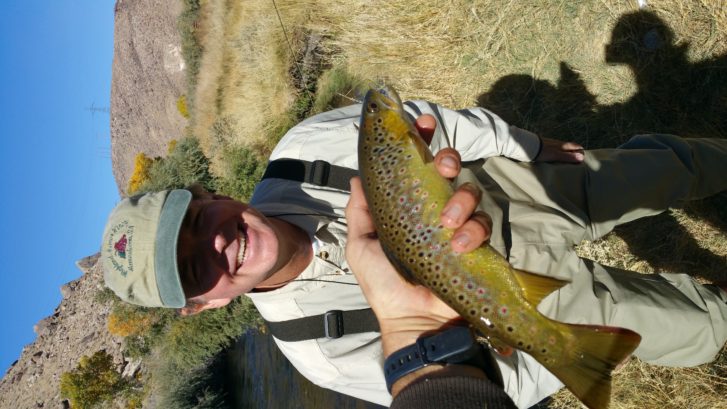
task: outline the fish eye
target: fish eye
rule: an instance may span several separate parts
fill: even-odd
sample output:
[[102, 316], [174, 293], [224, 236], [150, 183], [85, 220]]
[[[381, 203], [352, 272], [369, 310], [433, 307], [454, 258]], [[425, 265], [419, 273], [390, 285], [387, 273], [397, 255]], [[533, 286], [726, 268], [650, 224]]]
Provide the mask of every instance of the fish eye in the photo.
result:
[[372, 102], [368, 104], [367, 108], [367, 112], [371, 113], [375, 113], [379, 111], [379, 107], [378, 106], [375, 102]]

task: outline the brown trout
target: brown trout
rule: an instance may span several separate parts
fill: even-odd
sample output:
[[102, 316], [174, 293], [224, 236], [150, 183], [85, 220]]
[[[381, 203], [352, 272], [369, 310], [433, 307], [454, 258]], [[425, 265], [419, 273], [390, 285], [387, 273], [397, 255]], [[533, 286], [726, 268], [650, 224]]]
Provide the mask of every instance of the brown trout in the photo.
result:
[[359, 168], [366, 197], [382, 247], [390, 260], [402, 276], [413, 282], [426, 286], [455, 310], [486, 338], [493, 348], [499, 351], [515, 348], [528, 353], [555, 375], [584, 403], [591, 409], [608, 407], [610, 397], [611, 371], [632, 353], [642, 339], [636, 332], [621, 328], [567, 324], [552, 320], [539, 313], [536, 308], [541, 299], [567, 282], [514, 269], [502, 256], [486, 244], [469, 253], [457, 254], [451, 250], [450, 241], [454, 231], [440, 225], [440, 213], [454, 191], [449, 181], [439, 175], [434, 165], [432, 154], [403, 110], [400, 99], [393, 89], [385, 88], [379, 91], [370, 90], [365, 98], [362, 110], [358, 149]]

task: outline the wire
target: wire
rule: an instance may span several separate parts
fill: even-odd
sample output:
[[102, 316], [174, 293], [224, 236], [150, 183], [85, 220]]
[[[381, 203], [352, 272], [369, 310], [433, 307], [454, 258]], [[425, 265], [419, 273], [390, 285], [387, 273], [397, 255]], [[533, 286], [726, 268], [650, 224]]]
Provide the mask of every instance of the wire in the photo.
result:
[[[296, 58], [296, 56], [291, 43], [283, 22], [275, 0], [271, 0], [277, 16], [287, 44], [290, 51], [292, 59], [295, 65], [301, 80], [304, 78], [302, 69]], [[304, 90], [313, 101], [313, 95], [305, 84], [302, 84]]]

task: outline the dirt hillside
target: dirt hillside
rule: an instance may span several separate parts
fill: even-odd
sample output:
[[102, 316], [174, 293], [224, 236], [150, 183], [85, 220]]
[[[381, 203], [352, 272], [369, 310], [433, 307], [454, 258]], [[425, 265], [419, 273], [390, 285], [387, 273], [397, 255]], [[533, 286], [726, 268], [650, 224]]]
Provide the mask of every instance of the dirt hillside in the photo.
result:
[[140, 151], [151, 157], [166, 155], [168, 140], [180, 139], [187, 120], [178, 112], [177, 99], [186, 92], [185, 69], [176, 22], [178, 16], [182, 10], [181, 0], [118, 0], [116, 5], [111, 97], [111, 146], [113, 173], [122, 196], [133, 171], [135, 157]]

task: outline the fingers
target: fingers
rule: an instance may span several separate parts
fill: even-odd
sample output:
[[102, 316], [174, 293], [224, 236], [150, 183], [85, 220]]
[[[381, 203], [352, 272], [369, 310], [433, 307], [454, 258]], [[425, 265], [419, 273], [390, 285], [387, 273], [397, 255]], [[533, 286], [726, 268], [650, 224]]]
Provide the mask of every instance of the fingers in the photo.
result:
[[584, 159], [584, 154], [583, 152], [584, 148], [579, 144], [572, 142], [565, 142], [560, 146], [560, 150], [556, 153], [559, 158], [558, 161], [566, 162], [571, 163], [581, 163]]
[[345, 211], [346, 220], [347, 220], [349, 238], [358, 238], [362, 236], [372, 234], [375, 230], [375, 228], [369, 212], [368, 206], [365, 198], [361, 181], [359, 177], [355, 177], [350, 180], [351, 192]]
[[458, 229], [456, 230], [451, 243], [452, 249], [456, 252], [460, 253], [472, 251], [490, 238], [492, 227], [492, 222], [490, 217], [484, 212], [478, 211]]
[[428, 114], [424, 114], [419, 117], [415, 120], [415, 125], [420, 135], [428, 145], [430, 144], [434, 134], [436, 127], [436, 120], [432, 115]]
[[581, 151], [584, 149], [581, 145], [574, 142], [566, 142], [561, 145], [560, 149], [564, 151]]
[[562, 152], [557, 155], [558, 157], [557, 161], [571, 163], [582, 163], [585, 157], [583, 152]]
[[577, 163], [581, 163], [584, 159], [584, 149], [581, 145], [574, 142], [563, 142], [558, 140], [547, 138], [541, 138], [542, 144], [543, 144], [541, 152], [535, 160], [539, 162], [554, 162]]
[[449, 200], [442, 211], [441, 218], [442, 223], [445, 227], [452, 228], [458, 228], [463, 225], [474, 211], [478, 204], [481, 198], [481, 192], [477, 187], [470, 183], [465, 183], [456, 189], [454, 194]]
[[473, 250], [489, 239], [492, 231], [492, 219], [485, 213], [480, 211], [474, 212], [481, 199], [482, 192], [474, 185], [470, 183], [465, 183], [459, 187], [455, 193], [445, 206], [441, 216], [442, 224], [446, 227], [456, 229], [451, 244], [454, 251], [459, 252], [467, 252]]
[[451, 148], [444, 148], [437, 153], [434, 160], [435, 165], [442, 176], [451, 179], [455, 178], [459, 173], [461, 169], [461, 158], [459, 153], [455, 150]]

